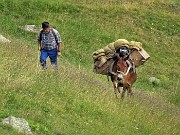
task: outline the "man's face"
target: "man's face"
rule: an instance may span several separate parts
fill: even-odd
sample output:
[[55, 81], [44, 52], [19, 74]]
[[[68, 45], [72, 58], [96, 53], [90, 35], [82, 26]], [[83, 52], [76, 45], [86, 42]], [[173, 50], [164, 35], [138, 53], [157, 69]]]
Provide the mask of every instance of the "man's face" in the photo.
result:
[[43, 30], [45, 33], [49, 33], [50, 32], [50, 28], [45, 28]]

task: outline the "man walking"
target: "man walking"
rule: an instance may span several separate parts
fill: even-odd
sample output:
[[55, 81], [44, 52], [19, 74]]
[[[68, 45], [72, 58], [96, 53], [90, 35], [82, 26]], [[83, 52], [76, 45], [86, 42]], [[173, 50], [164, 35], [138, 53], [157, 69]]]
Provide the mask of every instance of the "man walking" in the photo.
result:
[[40, 62], [43, 69], [46, 69], [46, 61], [47, 57], [49, 57], [52, 65], [54, 65], [57, 70], [57, 56], [61, 56], [61, 47], [62, 43], [59, 33], [56, 29], [50, 27], [49, 23], [47, 22], [43, 22], [42, 25], [42, 30], [39, 32], [38, 37], [38, 50], [41, 52], [40, 57]]

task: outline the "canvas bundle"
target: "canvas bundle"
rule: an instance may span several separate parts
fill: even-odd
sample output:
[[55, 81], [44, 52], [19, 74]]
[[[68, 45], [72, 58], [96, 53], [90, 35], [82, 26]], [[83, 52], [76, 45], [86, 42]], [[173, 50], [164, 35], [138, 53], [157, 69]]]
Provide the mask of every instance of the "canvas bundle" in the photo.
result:
[[141, 42], [131, 41], [129, 43], [129, 48], [130, 50], [135, 49], [139, 51], [142, 49], [142, 43]]
[[111, 74], [109, 72], [112, 65], [114, 61], [113, 59], [111, 59], [107, 60], [101, 67], [99, 67], [95, 65], [94, 64], [93, 72], [98, 73], [96, 74], [109, 75]]
[[116, 50], [120, 48], [120, 47], [124, 47], [124, 46], [128, 48], [129, 48], [129, 42], [125, 39], [119, 39], [114, 42], [114, 47]]
[[125, 47], [129, 48], [130, 52], [130, 58], [132, 62], [133, 62], [136, 67], [139, 67], [141, 65], [150, 58], [149, 54], [142, 48], [142, 44], [141, 42], [131, 41], [130, 42], [125, 39], [119, 39], [109, 44], [103, 48], [98, 50], [93, 53], [94, 66], [93, 71], [98, 74], [109, 75], [109, 70], [111, 67], [114, 60], [112, 59], [115, 52], [121, 47]]

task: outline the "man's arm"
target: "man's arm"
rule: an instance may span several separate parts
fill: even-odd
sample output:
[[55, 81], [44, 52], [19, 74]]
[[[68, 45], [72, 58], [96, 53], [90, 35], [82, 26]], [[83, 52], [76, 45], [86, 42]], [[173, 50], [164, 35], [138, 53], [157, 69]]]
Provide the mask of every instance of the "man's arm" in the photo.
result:
[[61, 55], [62, 43], [59, 32], [57, 31], [56, 31], [57, 45], [58, 54], [56, 55], [60, 56]]
[[61, 52], [62, 42], [59, 42], [57, 45], [58, 53], [57, 51], [57, 56], [61, 56]]
[[61, 52], [61, 49], [62, 43], [60, 42], [57, 44], [58, 52]]
[[42, 41], [38, 40], [38, 50], [41, 51], [42, 45], [41, 46], [41, 42]]
[[55, 38], [57, 45], [57, 49], [58, 53], [57, 51], [57, 56], [61, 56], [62, 43], [59, 32], [55, 29], [52, 29], [53, 34], [55, 37]]
[[41, 51], [42, 46], [41, 42], [42, 38], [42, 32], [44, 31], [41, 30], [38, 35], [37, 39], [38, 43], [38, 50]]

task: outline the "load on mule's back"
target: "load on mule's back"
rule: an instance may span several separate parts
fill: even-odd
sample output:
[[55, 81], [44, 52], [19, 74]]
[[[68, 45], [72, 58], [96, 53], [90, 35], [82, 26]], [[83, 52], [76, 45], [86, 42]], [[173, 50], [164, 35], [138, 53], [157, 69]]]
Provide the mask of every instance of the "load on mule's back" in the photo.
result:
[[131, 88], [137, 77], [135, 69], [135, 67], [138, 67], [148, 60], [150, 56], [148, 54], [142, 47], [142, 43], [133, 41], [129, 42], [127, 40], [123, 39], [119, 39], [114, 42], [109, 44], [105, 47], [94, 52], [93, 54], [94, 66], [93, 70], [95, 73], [110, 76], [113, 83], [115, 95], [117, 90], [120, 94], [120, 90], [122, 86], [123, 87], [123, 91], [121, 96], [124, 97], [124, 96], [126, 89], [131, 96], [132, 94], [132, 90]]

